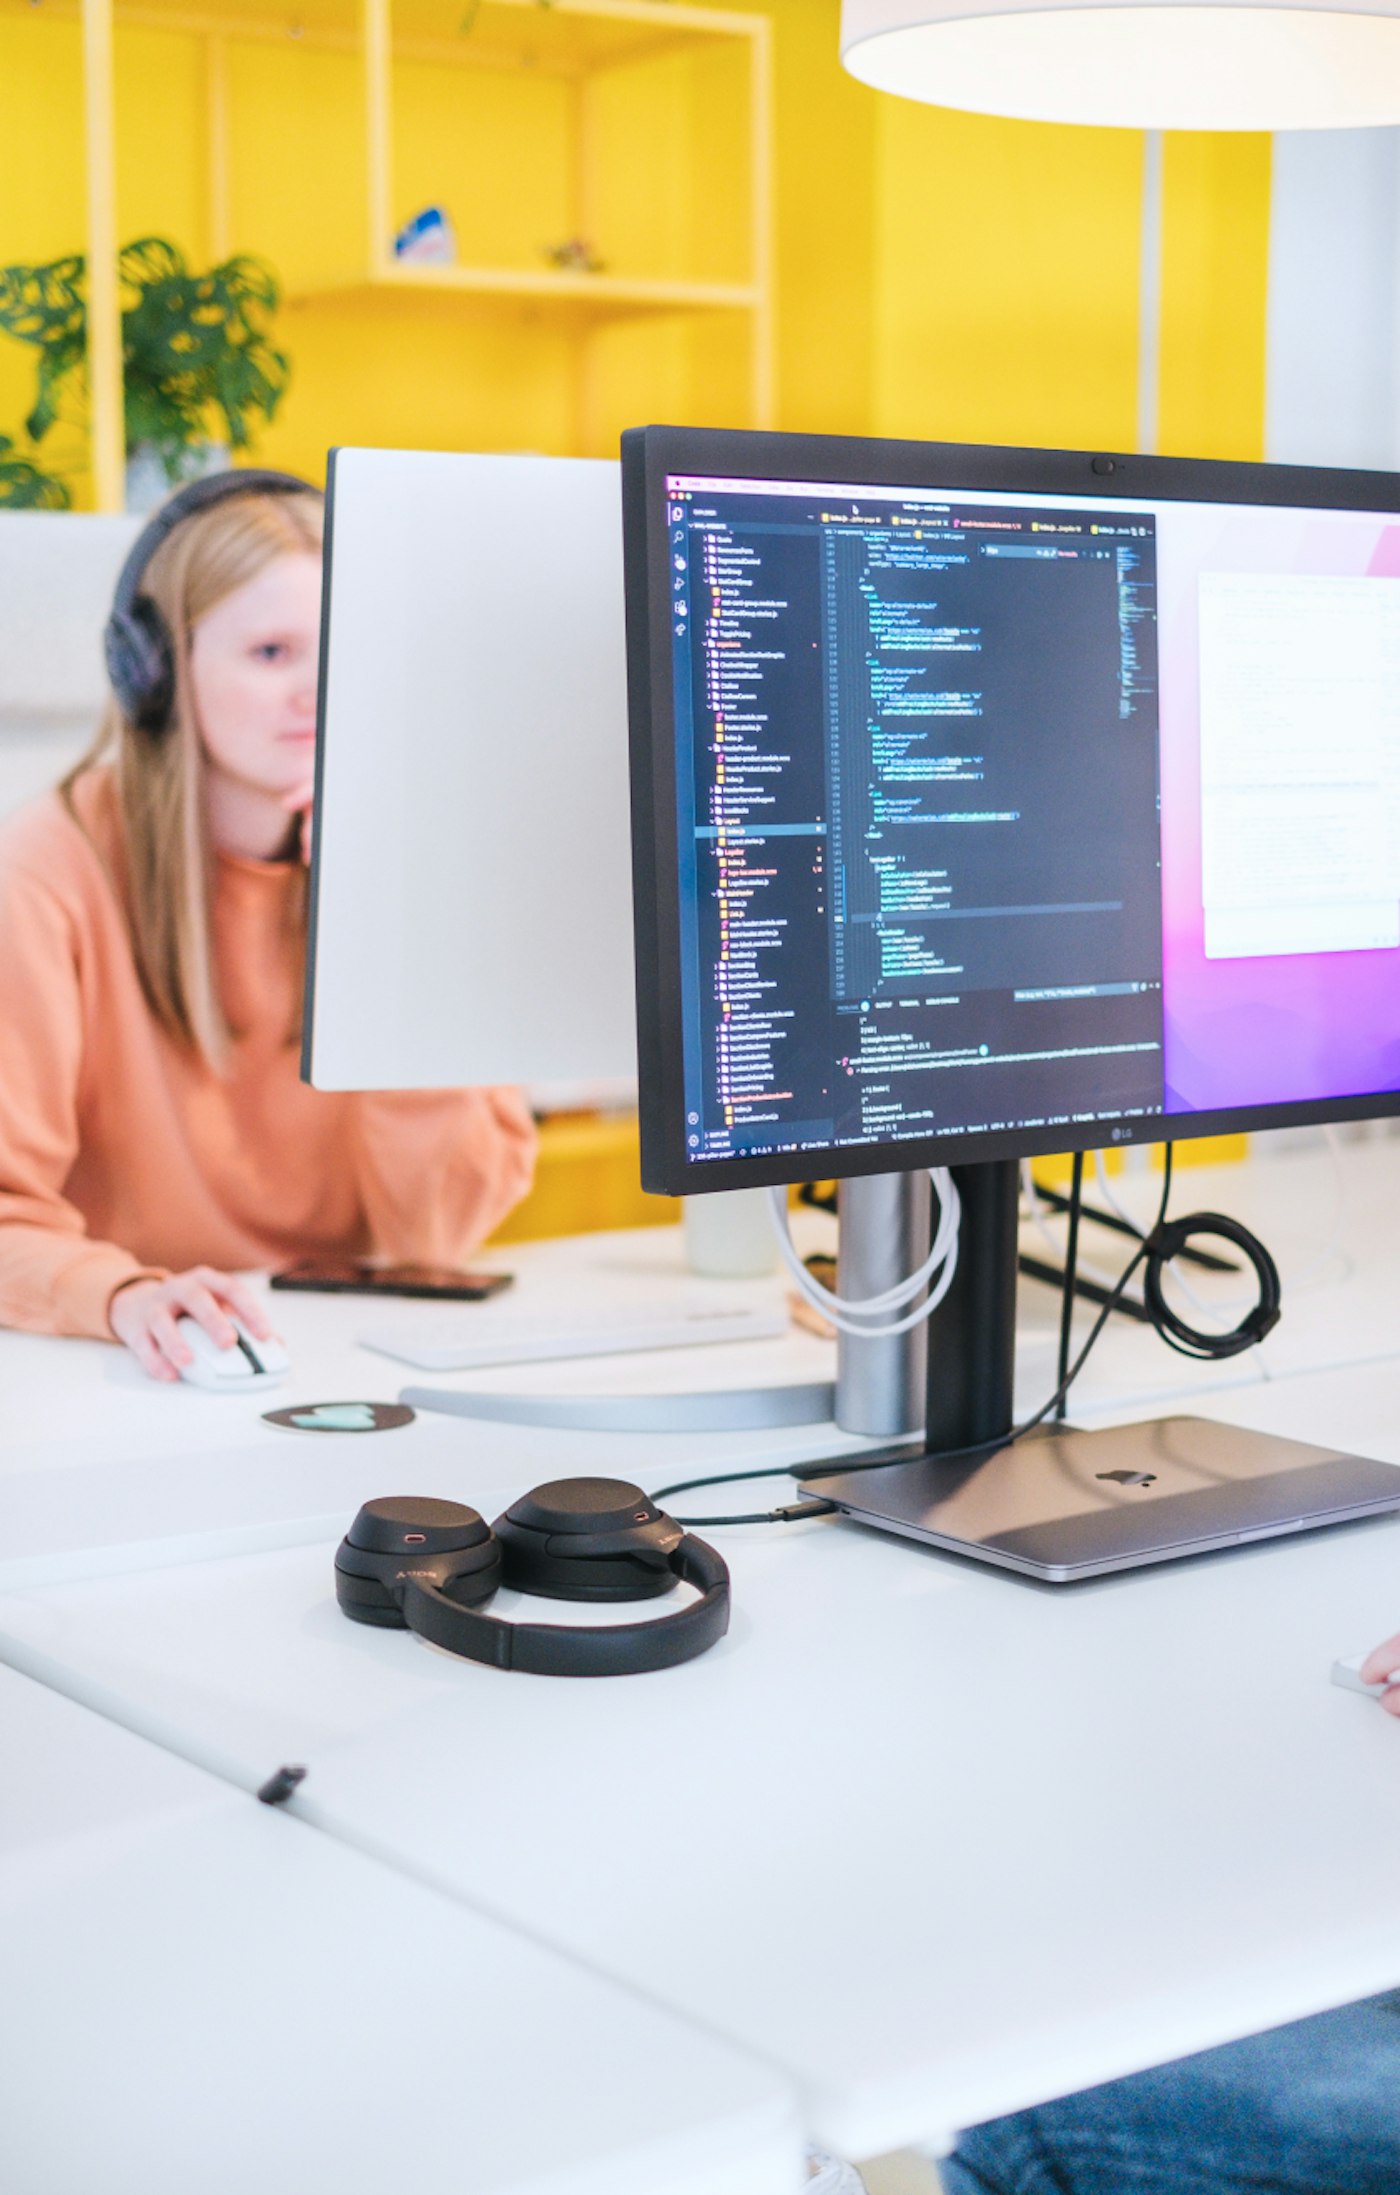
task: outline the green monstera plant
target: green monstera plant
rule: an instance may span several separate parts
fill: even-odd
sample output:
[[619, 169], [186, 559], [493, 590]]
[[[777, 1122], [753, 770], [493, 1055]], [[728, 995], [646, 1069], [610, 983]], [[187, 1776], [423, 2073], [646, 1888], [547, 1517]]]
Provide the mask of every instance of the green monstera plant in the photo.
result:
[[82, 256], [72, 255], [40, 267], [11, 266], [0, 269], [0, 329], [38, 350], [36, 398], [24, 425], [30, 440], [38, 444], [58, 421], [61, 393], [70, 376], [82, 368], [85, 354], [86, 309], [82, 288], [85, 266]]
[[12, 437], [0, 435], [0, 510], [65, 509], [70, 508], [71, 498], [66, 482], [58, 475], [46, 471], [16, 451]]
[[[187, 476], [197, 455], [215, 440], [237, 451], [249, 447], [257, 424], [272, 420], [289, 382], [289, 361], [271, 340], [272, 323], [281, 297], [277, 278], [263, 262], [240, 254], [201, 274], [191, 270], [179, 249], [166, 239], [150, 236], [127, 245], [120, 255], [126, 449], [129, 456], [142, 447], [154, 451], [169, 483]], [[0, 329], [38, 351], [36, 396], [24, 430], [37, 446], [63, 418], [76, 425], [85, 402], [86, 264], [82, 255], [71, 255], [44, 265], [0, 267]]]
[[170, 481], [180, 476], [186, 451], [214, 436], [236, 451], [249, 447], [256, 424], [272, 420], [289, 383], [289, 360], [271, 341], [271, 325], [281, 297], [277, 279], [265, 264], [247, 255], [237, 255], [200, 276], [191, 272], [175, 246], [155, 237], [129, 245], [120, 256], [120, 280], [133, 301], [122, 312], [127, 451], [145, 443], [156, 451]]

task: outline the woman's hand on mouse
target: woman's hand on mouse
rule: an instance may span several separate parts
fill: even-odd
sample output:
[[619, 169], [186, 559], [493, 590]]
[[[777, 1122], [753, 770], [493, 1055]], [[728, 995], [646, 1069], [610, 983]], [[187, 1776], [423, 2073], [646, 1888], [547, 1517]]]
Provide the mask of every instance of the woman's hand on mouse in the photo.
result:
[[[1360, 1675], [1363, 1682], [1370, 1684], [1380, 1683], [1400, 1671], [1400, 1631], [1372, 1650], [1362, 1665]], [[1390, 1713], [1400, 1719], [1400, 1683], [1393, 1683], [1380, 1697], [1380, 1704]]]
[[179, 1317], [194, 1317], [221, 1349], [234, 1346], [238, 1337], [231, 1319], [238, 1317], [255, 1339], [271, 1339], [273, 1331], [255, 1295], [244, 1284], [210, 1267], [200, 1266], [161, 1280], [143, 1277], [116, 1290], [108, 1307], [108, 1321], [114, 1336], [130, 1350], [150, 1377], [166, 1383], [178, 1382], [182, 1368], [193, 1362], [192, 1351], [176, 1328]]

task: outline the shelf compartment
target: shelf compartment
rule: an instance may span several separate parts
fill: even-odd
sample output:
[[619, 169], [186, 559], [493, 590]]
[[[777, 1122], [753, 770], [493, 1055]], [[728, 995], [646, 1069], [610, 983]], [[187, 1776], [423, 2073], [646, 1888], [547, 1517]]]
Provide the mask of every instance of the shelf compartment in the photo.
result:
[[752, 285], [579, 274], [553, 270], [505, 269], [389, 262], [378, 269], [301, 287], [288, 295], [288, 305], [304, 305], [323, 298], [345, 299], [383, 290], [468, 297], [487, 303], [554, 306], [583, 313], [755, 310], [762, 301], [760, 291]]

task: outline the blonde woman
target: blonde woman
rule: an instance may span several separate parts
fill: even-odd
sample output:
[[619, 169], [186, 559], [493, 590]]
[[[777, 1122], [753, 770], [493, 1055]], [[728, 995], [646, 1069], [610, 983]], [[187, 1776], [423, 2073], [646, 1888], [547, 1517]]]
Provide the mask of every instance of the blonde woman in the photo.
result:
[[233, 1344], [232, 1313], [264, 1339], [271, 1330], [256, 1296], [231, 1275], [322, 1251], [458, 1264], [531, 1184], [535, 1133], [521, 1095], [508, 1089], [339, 1095], [311, 1091], [298, 1077], [306, 908], [304, 856], [314, 750], [321, 566], [321, 497], [290, 475], [242, 472], [182, 489], [141, 535], [123, 573], [106, 641], [115, 694], [92, 752], [59, 788], [0, 827], [0, 1323], [42, 1332], [116, 1338], [155, 1380], [174, 1381], [191, 1356], [175, 1322], [191, 1314], [222, 1347]]

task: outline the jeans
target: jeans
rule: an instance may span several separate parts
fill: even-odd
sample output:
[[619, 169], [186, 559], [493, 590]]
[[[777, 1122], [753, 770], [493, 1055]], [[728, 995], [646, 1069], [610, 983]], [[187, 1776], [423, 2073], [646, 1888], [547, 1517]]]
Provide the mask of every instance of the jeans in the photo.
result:
[[948, 2195], [1237, 2195], [1400, 2195], [1400, 1991], [1255, 2036], [968, 2130], [940, 2168]]

